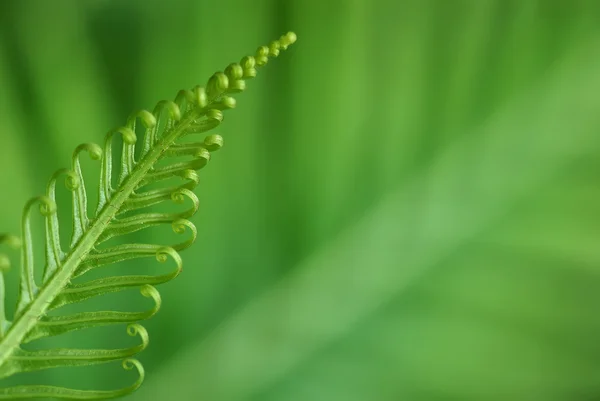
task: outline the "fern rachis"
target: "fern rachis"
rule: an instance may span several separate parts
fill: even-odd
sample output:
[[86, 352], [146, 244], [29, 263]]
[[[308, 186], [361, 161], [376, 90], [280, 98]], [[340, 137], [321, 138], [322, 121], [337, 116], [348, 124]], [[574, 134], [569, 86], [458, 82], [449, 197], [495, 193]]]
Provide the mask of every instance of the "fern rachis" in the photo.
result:
[[[17, 373], [63, 366], [80, 366], [122, 360], [125, 368], [137, 367], [139, 378], [133, 386], [124, 389], [105, 391], [76, 390], [51, 386], [20, 386], [0, 389], [0, 399], [47, 397], [78, 399], [99, 399], [124, 395], [136, 389], [143, 379], [143, 368], [139, 362], [129, 358], [146, 347], [148, 339], [145, 329], [135, 322], [151, 317], [160, 307], [160, 295], [153, 285], [168, 281], [179, 274], [182, 264], [178, 252], [192, 243], [196, 233], [195, 226], [187, 219], [198, 210], [198, 200], [192, 191], [197, 183], [196, 171], [203, 167], [210, 158], [210, 153], [222, 147], [222, 137], [211, 134], [201, 142], [181, 142], [183, 137], [207, 132], [219, 125], [223, 118], [222, 111], [235, 107], [235, 100], [228, 95], [245, 90], [245, 80], [255, 77], [257, 66], [261, 66], [297, 40], [292, 32], [266, 46], [260, 47], [254, 57], [247, 56], [211, 77], [205, 89], [198, 86], [190, 91], [180, 91], [175, 102], [161, 101], [152, 112], [142, 111], [131, 116], [125, 126], [108, 133], [103, 151], [98, 145], [86, 144], [76, 148], [71, 170], [61, 170], [52, 176], [45, 195], [27, 202], [22, 220], [22, 242], [11, 236], [0, 236], [0, 243], [22, 247], [19, 296], [13, 321], [9, 323], [4, 314], [4, 290], [2, 273], [8, 266], [7, 256], [0, 255], [0, 379]], [[22, 345], [35, 339], [57, 335], [70, 331], [115, 323], [129, 323], [128, 334], [141, 337], [141, 344], [127, 349], [101, 350], [55, 349], [44, 351], [25, 351]], [[138, 286], [143, 295], [152, 299], [156, 305], [146, 312], [85, 312], [64, 316], [48, 316], [47, 311], [98, 296]], [[164, 275], [111, 276], [80, 283], [70, 281], [100, 266], [140, 257], [155, 257], [163, 263], [170, 257], [175, 263], [175, 267]], [[102, 243], [110, 238], [123, 236], [148, 227], [170, 223], [178, 234], [191, 229], [192, 240], [171, 246], [148, 244], [125, 244], [103, 247]], [[70, 249], [64, 252], [61, 248], [55, 195], [58, 178], [66, 174], [67, 188], [72, 192], [73, 208], [73, 225]], [[46, 228], [46, 264], [41, 285], [35, 284], [30, 216], [32, 208], [38, 204], [45, 218]], [[87, 196], [79, 159], [83, 151], [101, 163], [97, 212], [91, 220], [87, 215]], [[182, 213], [134, 213], [139, 210], [171, 200], [181, 204], [187, 197], [193, 204], [192, 208]], [[114, 136], [122, 136], [123, 147], [117, 188], [112, 188], [113, 174], [112, 148]], [[154, 189], [143, 188], [169, 178], [179, 178], [185, 181], [184, 185]], [[166, 163], [171, 157], [192, 156], [192, 161]], [[137, 140], [136, 123], [141, 123], [145, 131], [141, 143]]]

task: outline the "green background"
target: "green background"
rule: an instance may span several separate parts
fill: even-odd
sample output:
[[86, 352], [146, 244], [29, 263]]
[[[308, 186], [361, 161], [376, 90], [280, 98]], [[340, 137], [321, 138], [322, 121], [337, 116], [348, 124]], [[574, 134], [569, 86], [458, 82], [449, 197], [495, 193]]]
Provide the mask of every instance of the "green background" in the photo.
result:
[[[26, 199], [43, 192], [52, 170], [68, 166], [73, 149], [82, 142], [101, 142], [105, 131], [124, 123], [129, 113], [173, 97], [179, 89], [205, 82], [211, 74], [292, 29], [299, 41], [260, 71], [217, 132], [225, 137], [225, 146], [201, 172], [200, 211], [193, 219], [200, 232], [196, 245], [183, 253], [185, 268], [179, 279], [160, 287], [164, 302], [160, 313], [146, 324], [152, 344], [140, 357], [148, 372], [145, 384], [129, 400], [294, 401], [480, 400], [539, 401], [593, 400], [600, 396], [600, 3], [593, 0], [277, 0], [263, 1], [53, 0], [0, 0], [0, 231], [18, 233], [20, 211]], [[8, 383], [53, 383], [81, 388], [114, 388], [132, 382], [134, 376], [113, 364], [100, 367], [50, 371], [10, 379]], [[121, 328], [74, 334], [73, 340], [96, 346], [132, 343]], [[10, 306], [16, 296], [16, 268], [6, 278]], [[117, 306], [145, 306], [138, 293], [119, 299]], [[139, 235], [139, 239], [159, 238], [155, 231]], [[96, 169], [95, 163], [86, 161], [83, 168]]]

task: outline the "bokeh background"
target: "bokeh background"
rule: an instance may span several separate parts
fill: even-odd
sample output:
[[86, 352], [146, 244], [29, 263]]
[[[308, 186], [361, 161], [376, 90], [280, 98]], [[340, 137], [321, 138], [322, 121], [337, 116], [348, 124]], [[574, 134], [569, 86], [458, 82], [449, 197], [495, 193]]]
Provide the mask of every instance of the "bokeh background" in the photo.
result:
[[[160, 313], [147, 324], [152, 344], [140, 357], [147, 370], [146, 383], [130, 400], [291, 401], [301, 400], [352, 401], [438, 400], [553, 401], [600, 400], [600, 3], [593, 0], [236, 0], [222, 1], [183, 0], [0, 0], [0, 231], [19, 233], [19, 213], [26, 199], [43, 192], [51, 171], [69, 165], [71, 152], [81, 142], [100, 142], [106, 130], [122, 124], [131, 112], [174, 97], [177, 91], [203, 82], [213, 73], [291, 29], [298, 34], [298, 43], [260, 71], [218, 132], [225, 137], [225, 146], [201, 172], [200, 209], [194, 220], [200, 231], [196, 246], [185, 252], [183, 276], [160, 288], [164, 302]], [[116, 388], [135, 379], [116, 364], [11, 378], [8, 383], [54, 383], [82, 388]], [[90, 345], [128, 344], [123, 328], [87, 333], [78, 340]], [[147, 305], [135, 291], [119, 301], [119, 305]], [[16, 271], [8, 276], [7, 297], [14, 301]], [[157, 239], [159, 234], [140, 233], [139, 239]]]

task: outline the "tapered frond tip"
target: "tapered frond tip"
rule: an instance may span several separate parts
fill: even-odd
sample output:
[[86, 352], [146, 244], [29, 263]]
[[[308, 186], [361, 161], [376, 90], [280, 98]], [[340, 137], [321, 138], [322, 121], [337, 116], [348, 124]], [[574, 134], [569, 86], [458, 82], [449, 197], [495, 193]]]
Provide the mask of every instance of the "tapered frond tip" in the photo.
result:
[[282, 36], [281, 40], [284, 45], [288, 46], [295, 43], [297, 39], [297, 35], [293, 32], [288, 32], [286, 35]]

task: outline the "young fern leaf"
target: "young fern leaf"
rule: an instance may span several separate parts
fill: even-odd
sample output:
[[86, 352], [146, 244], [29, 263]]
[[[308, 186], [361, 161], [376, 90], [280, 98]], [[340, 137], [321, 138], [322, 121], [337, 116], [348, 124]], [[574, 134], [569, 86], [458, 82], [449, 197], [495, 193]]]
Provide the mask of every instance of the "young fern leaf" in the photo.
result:
[[[19, 373], [59, 367], [85, 366], [120, 360], [124, 368], [137, 370], [138, 378], [130, 387], [106, 391], [79, 390], [45, 385], [25, 385], [0, 389], [0, 399], [51, 397], [62, 399], [104, 399], [125, 395], [139, 388], [144, 378], [143, 366], [133, 356], [148, 346], [148, 333], [137, 322], [152, 317], [159, 309], [161, 302], [160, 294], [154, 286], [172, 280], [182, 271], [182, 261], [178, 252], [190, 246], [196, 237], [196, 227], [188, 220], [198, 209], [198, 199], [192, 191], [198, 182], [197, 171], [206, 165], [212, 153], [222, 147], [223, 141], [219, 135], [209, 135], [199, 142], [182, 142], [182, 138], [207, 132], [219, 125], [223, 119], [223, 111], [235, 107], [235, 100], [230, 95], [243, 91], [247, 80], [256, 76], [257, 69], [297, 40], [295, 34], [289, 33], [267, 46], [260, 47], [254, 56], [248, 56], [212, 76], [206, 86], [180, 91], [174, 102], [162, 100], [152, 112], [141, 111], [131, 116], [125, 126], [107, 133], [104, 149], [94, 144], [82, 144], [74, 151], [71, 168], [58, 171], [50, 178], [45, 195], [33, 199], [26, 204], [22, 220], [22, 239], [7, 235], [0, 236], [0, 245], [21, 248], [20, 284], [16, 309], [12, 321], [5, 316], [3, 272], [9, 267], [8, 256], [0, 254], [0, 379]], [[89, 350], [81, 349], [56, 349], [29, 351], [23, 345], [35, 340], [78, 330], [120, 323], [127, 324], [127, 334], [139, 337], [139, 344], [130, 348]], [[94, 311], [52, 316], [48, 312], [95, 297], [137, 287], [141, 294], [154, 303], [148, 310], [136, 312], [112, 311]], [[70, 281], [100, 267], [137, 258], [153, 258], [171, 265], [163, 275], [125, 275], [111, 276], [75, 283]], [[170, 246], [154, 244], [126, 244], [103, 246], [105, 241], [151, 227], [169, 224], [177, 234], [189, 233], [189, 239]], [[57, 183], [63, 176], [72, 195], [73, 226], [70, 249], [62, 249], [60, 238], [61, 225], [57, 213], [56, 199]], [[36, 206], [45, 218], [45, 263], [41, 283], [36, 283], [30, 218]], [[88, 216], [87, 195], [80, 162], [83, 153], [101, 163], [98, 204], [94, 216]], [[191, 207], [182, 213], [140, 213], [141, 209], [171, 201], [177, 203], [191, 202]], [[123, 145], [119, 171], [113, 171], [113, 143], [116, 137], [121, 137]], [[184, 183], [176, 187], [144, 188], [172, 178], [180, 178]], [[142, 139], [136, 136], [136, 127], [140, 123], [145, 131]], [[173, 157], [192, 157], [187, 161], [173, 162]], [[114, 175], [118, 184], [113, 189]]]

